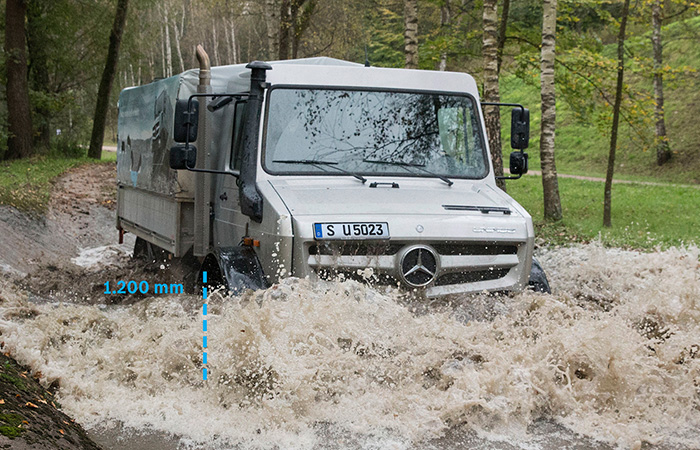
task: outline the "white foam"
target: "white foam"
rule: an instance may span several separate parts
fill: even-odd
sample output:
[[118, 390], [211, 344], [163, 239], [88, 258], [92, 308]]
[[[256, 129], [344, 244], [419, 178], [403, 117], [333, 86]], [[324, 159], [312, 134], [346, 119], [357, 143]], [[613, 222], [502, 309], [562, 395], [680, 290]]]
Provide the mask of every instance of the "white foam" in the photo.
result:
[[[324, 439], [323, 424], [352, 433], [356, 446], [367, 448], [405, 448], [439, 435], [456, 423], [484, 436], [518, 442], [527, 440], [526, 429], [538, 419], [553, 420], [582, 435], [629, 447], [643, 441], [673, 443], [685, 447], [697, 442], [700, 425], [700, 349], [700, 268], [698, 248], [641, 253], [606, 249], [596, 244], [545, 251], [540, 257], [554, 287], [556, 295], [525, 293], [504, 299], [485, 296], [455, 298], [450, 305], [438, 302], [417, 314], [393, 292], [383, 293], [353, 281], [313, 283], [292, 278], [267, 290], [225, 300], [214, 295], [208, 304], [209, 382], [201, 381], [201, 299], [193, 296], [154, 297], [134, 305], [114, 308], [76, 305], [37, 305], [40, 314], [34, 319], [16, 319], [7, 314], [27, 301], [9, 285], [0, 285], [5, 319], [0, 325], [6, 347], [20, 361], [43, 373], [46, 382], [61, 379], [60, 400], [65, 410], [85, 426], [94, 427], [116, 421], [138, 430], [148, 429], [181, 435], [184, 442], [197, 442], [210, 449], [240, 444], [244, 447], [312, 448]], [[491, 319], [462, 322], [461, 317], [487, 317]]]
[[122, 262], [124, 257], [129, 255], [129, 251], [122, 245], [108, 245], [99, 247], [80, 249], [77, 257], [71, 258], [71, 262], [78, 266], [86, 268], [100, 268], [108, 266], [117, 265]]

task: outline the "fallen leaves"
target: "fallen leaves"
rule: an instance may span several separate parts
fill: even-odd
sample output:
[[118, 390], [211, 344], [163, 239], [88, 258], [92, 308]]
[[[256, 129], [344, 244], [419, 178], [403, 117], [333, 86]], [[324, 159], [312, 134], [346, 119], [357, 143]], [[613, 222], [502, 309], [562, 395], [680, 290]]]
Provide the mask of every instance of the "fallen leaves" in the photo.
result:
[[35, 404], [31, 402], [27, 402], [25, 405], [25, 406], [33, 408], [38, 409], [38, 406]]

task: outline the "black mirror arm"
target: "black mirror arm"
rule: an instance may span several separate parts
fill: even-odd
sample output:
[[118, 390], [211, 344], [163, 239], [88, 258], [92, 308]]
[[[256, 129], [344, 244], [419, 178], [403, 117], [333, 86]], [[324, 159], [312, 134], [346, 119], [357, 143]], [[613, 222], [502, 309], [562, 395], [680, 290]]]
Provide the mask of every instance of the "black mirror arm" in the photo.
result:
[[[498, 180], [517, 180], [521, 178], [522, 176], [522, 174], [520, 174], [516, 176], [496, 176], [495, 178]], [[522, 153], [522, 150], [521, 151]]]
[[513, 103], [509, 103], [489, 102], [481, 102], [482, 107], [483, 106], [496, 106], [500, 107], [502, 106], [515, 107], [520, 108], [524, 113], [525, 107], [521, 104]]

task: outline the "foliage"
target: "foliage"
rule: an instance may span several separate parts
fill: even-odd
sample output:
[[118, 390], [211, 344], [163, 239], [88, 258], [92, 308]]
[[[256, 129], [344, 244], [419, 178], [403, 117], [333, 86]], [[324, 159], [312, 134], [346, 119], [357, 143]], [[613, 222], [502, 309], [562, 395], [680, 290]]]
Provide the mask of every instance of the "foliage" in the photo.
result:
[[[626, 94], [623, 113], [628, 120], [622, 120], [616, 178], [624, 178], [644, 176], [648, 179], [661, 179], [673, 182], [700, 183], [700, 130], [695, 125], [698, 110], [691, 105], [700, 104], [700, 77], [695, 68], [700, 62], [700, 50], [689, 37], [700, 35], [700, 16], [666, 25], [664, 31], [666, 42], [667, 66], [665, 70], [667, 123], [675, 159], [662, 168], [656, 166], [653, 151], [653, 126], [650, 122], [653, 109], [651, 94], [651, 68], [639, 60], [650, 60], [651, 46], [648, 32], [630, 38], [626, 47], [636, 58], [627, 62], [632, 75], [624, 90]], [[580, 62], [572, 62], [583, 71], [579, 75], [560, 64], [557, 70], [557, 166], [560, 173], [603, 176], [606, 162], [604, 149], [609, 141], [609, 126], [611, 107], [591, 83], [585, 79], [585, 67], [590, 66], [590, 74], [605, 87], [606, 96], [612, 93], [614, 65], [606, 66], [614, 52], [614, 44], [600, 44], [596, 50], [575, 49], [560, 58], [568, 60], [570, 54], [578, 55], [585, 54]], [[501, 77], [502, 100], [520, 102], [532, 108], [531, 138], [531, 149], [539, 147], [539, 72], [528, 69]], [[539, 169], [539, 153], [531, 150], [531, 167]], [[509, 136], [509, 124], [505, 123], [503, 133], [504, 138]], [[594, 58], [595, 53], [601, 55], [599, 59]]]

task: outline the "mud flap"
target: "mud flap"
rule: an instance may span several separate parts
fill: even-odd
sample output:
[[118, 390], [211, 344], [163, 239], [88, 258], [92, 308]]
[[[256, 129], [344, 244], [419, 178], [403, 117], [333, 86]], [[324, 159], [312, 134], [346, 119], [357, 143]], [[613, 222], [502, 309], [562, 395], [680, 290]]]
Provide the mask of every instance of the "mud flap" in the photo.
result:
[[536, 292], [549, 293], [551, 294], [551, 290], [544, 270], [538, 261], [533, 256], [531, 272], [529, 279], [529, 287], [536, 291]]
[[255, 290], [268, 288], [269, 284], [265, 276], [259, 260], [253, 248], [245, 246], [239, 246], [237, 247], [228, 247], [219, 249], [217, 253], [217, 258], [221, 272], [222, 277], [229, 291], [234, 294], [240, 293], [247, 289], [251, 289]]

